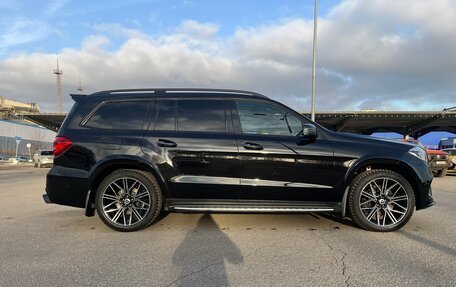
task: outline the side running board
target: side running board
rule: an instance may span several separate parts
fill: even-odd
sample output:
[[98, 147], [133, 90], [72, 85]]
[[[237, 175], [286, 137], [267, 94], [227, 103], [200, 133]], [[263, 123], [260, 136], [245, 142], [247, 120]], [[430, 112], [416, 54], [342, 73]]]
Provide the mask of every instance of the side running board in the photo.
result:
[[320, 203], [318, 204], [305, 202], [301, 203], [291, 202], [258, 202], [254, 201], [220, 202], [198, 201], [192, 202], [180, 200], [166, 202], [165, 210], [173, 212], [192, 213], [274, 213], [294, 213], [317, 212], [341, 212], [340, 203]]
[[254, 207], [198, 207], [174, 206], [171, 210], [177, 211], [190, 212], [216, 212], [225, 213], [223, 212], [230, 213], [256, 213], [254, 212], [263, 213], [273, 213], [277, 212], [278, 213], [282, 212], [287, 213], [313, 212], [334, 212], [335, 210], [331, 208], [282, 208], [276, 207], [278, 208]]

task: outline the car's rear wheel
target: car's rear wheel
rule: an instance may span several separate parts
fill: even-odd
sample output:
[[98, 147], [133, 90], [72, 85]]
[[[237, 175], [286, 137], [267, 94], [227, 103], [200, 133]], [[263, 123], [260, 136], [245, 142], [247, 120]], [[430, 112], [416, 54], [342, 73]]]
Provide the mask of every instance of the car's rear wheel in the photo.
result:
[[388, 170], [369, 170], [358, 175], [353, 181], [350, 187], [350, 191], [348, 201], [348, 209], [353, 221], [359, 226], [367, 230], [385, 232], [397, 230], [406, 224], [410, 219], [413, 213], [415, 205], [415, 196], [412, 188], [409, 182], [398, 173]]
[[96, 206], [98, 215], [106, 225], [115, 230], [120, 231], [136, 231], [147, 227], [153, 223], [161, 211], [162, 200], [162, 196], [160, 188], [156, 180], [152, 174], [143, 171], [130, 169], [122, 169], [113, 172], [101, 182], [97, 190], [96, 199]]

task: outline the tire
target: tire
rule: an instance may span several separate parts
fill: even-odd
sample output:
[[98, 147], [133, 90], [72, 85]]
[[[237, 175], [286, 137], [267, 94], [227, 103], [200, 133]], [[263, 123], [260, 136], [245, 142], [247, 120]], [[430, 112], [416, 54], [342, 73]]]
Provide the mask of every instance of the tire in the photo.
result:
[[36, 162], [34, 164], [35, 169], [36, 167], [37, 169], [37, 165], [38, 166]]
[[128, 232], [140, 230], [149, 226], [155, 221], [160, 213], [162, 204], [162, 194], [158, 182], [152, 174], [143, 171], [131, 169], [121, 169], [115, 171], [105, 178], [98, 187], [95, 200], [97, 212], [104, 224], [117, 231]]
[[404, 226], [410, 219], [413, 213], [415, 205], [415, 196], [412, 188], [409, 182], [399, 174], [389, 170], [380, 169], [374, 170], [366, 171], [355, 177], [351, 183], [348, 200], [348, 213], [354, 222], [362, 228], [370, 231], [381, 232], [388, 232], [397, 230]]
[[447, 173], [447, 169], [442, 169], [444, 170], [439, 170], [434, 172], [434, 176], [437, 177], [444, 177]]

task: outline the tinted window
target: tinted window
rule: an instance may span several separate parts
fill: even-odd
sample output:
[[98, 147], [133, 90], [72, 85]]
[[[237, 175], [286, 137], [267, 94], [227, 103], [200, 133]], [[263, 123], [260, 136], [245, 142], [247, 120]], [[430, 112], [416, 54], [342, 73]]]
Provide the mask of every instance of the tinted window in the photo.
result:
[[178, 114], [178, 130], [181, 131], [213, 132], [226, 132], [225, 121], [225, 113], [223, 101], [219, 100], [177, 100]]
[[101, 106], [89, 120], [85, 125], [89, 127], [105, 129], [127, 129], [129, 130], [142, 129], [143, 123], [149, 102], [143, 101], [123, 101], [121, 102], [109, 102]]
[[242, 133], [249, 134], [276, 135], [289, 135], [296, 136], [302, 129], [302, 124], [300, 120], [286, 111], [272, 105], [256, 102], [240, 101], [236, 101], [239, 116], [241, 125]]
[[41, 155], [44, 156], [53, 155], [53, 151], [41, 151]]
[[158, 112], [155, 123], [154, 130], [175, 130], [175, 118], [174, 101], [172, 100], [160, 100], [162, 101], [157, 101], [157, 106], [156, 110], [158, 110]]

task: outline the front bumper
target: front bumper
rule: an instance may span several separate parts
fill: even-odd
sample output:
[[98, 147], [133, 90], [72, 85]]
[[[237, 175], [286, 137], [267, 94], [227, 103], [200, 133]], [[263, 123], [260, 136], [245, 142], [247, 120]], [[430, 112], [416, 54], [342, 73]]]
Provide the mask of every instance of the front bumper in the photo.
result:
[[429, 189], [428, 194], [427, 201], [426, 203], [422, 205], [420, 209], [425, 209], [434, 205], [435, 205], [435, 202], [432, 195], [432, 189], [430, 186]]
[[452, 165], [448, 162], [444, 163], [439, 163], [438, 165], [436, 162], [432, 162], [430, 163], [429, 164], [429, 165], [432, 171], [437, 171], [446, 169], [450, 167]]
[[436, 204], [432, 196], [432, 190], [431, 185], [433, 180], [433, 176], [432, 171], [428, 163], [420, 159], [415, 156], [407, 154], [404, 159], [414, 171], [413, 174], [415, 175], [411, 178], [412, 188], [414, 189], [416, 202], [416, 210], [424, 209]]

